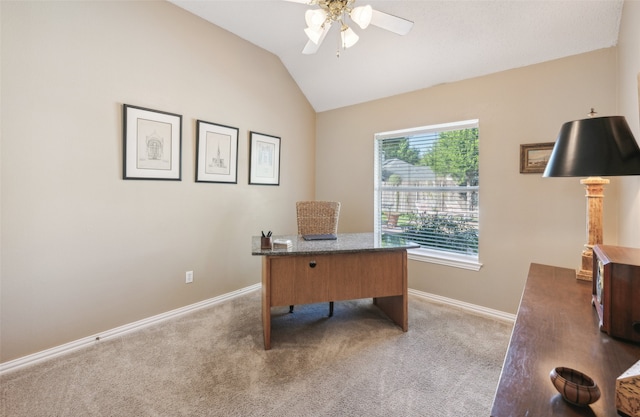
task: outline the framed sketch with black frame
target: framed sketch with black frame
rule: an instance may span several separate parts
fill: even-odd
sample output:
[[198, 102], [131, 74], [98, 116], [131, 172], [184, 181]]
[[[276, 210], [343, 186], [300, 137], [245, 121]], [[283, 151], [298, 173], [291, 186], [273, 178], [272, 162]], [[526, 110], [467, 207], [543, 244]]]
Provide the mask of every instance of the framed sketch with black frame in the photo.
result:
[[278, 137], [259, 133], [251, 131], [250, 134], [250, 157], [249, 184], [266, 185], [279, 185], [280, 159], [280, 138]]
[[196, 147], [196, 182], [225, 183], [237, 183], [238, 139], [238, 128], [197, 120]]
[[182, 116], [177, 114], [124, 104], [123, 111], [123, 179], [170, 180], [181, 181], [181, 134]]

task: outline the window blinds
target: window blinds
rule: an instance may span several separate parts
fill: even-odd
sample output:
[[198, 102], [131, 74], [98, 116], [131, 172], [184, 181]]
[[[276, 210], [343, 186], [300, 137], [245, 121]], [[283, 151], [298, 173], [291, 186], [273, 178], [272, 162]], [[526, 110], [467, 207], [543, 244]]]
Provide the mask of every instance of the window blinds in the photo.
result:
[[393, 132], [376, 134], [375, 149], [375, 201], [376, 231], [382, 235], [389, 234], [401, 235], [428, 249], [465, 254], [477, 257], [478, 249], [479, 176], [478, 169], [478, 120]]

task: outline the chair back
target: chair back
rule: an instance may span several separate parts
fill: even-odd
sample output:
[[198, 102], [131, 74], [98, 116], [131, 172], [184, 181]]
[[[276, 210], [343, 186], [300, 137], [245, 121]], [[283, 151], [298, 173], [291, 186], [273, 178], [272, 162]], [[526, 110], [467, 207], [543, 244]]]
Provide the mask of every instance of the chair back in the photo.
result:
[[298, 235], [323, 234], [337, 234], [339, 214], [340, 210], [340, 202], [322, 201], [300, 201], [296, 203]]

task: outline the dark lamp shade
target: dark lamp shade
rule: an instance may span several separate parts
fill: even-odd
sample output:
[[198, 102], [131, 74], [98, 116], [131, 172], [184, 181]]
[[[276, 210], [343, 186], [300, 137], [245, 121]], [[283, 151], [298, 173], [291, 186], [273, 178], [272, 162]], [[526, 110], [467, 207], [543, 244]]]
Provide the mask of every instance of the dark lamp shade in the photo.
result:
[[640, 149], [624, 117], [619, 115], [608, 117], [596, 117], [573, 121], [563, 124], [542, 177], [577, 177], [640, 175]]

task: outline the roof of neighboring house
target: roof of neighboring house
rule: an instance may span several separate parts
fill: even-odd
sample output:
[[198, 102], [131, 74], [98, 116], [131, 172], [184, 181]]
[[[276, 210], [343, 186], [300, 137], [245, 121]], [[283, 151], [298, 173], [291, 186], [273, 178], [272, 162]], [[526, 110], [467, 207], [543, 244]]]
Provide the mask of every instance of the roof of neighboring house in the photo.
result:
[[418, 166], [410, 164], [405, 161], [396, 158], [392, 158], [383, 162], [382, 167], [384, 174], [383, 173], [385, 182], [390, 176], [394, 174], [398, 175], [402, 178], [402, 182], [405, 184], [418, 181], [422, 182], [427, 181], [435, 181], [437, 177], [433, 170], [429, 167], [425, 166]]

